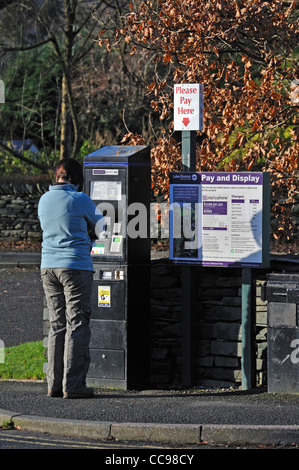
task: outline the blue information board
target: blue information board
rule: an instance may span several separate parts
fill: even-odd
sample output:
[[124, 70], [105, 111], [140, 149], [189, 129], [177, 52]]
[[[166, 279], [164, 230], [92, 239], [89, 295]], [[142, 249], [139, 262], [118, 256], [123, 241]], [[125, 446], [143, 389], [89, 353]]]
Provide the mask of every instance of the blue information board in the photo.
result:
[[214, 172], [208, 173], [186, 172], [170, 173], [170, 203], [169, 220], [170, 246], [169, 257], [173, 262], [185, 264], [199, 264], [205, 266], [265, 267], [269, 265], [270, 213], [270, 174], [263, 172]]

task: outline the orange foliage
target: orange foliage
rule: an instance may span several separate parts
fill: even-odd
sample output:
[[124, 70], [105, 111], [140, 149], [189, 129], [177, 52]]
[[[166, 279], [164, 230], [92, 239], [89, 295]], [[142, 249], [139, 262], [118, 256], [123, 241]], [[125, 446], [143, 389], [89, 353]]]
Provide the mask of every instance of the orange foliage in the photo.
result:
[[[122, 26], [117, 32], [118, 44], [122, 39], [131, 46], [131, 54], [144, 54], [155, 63], [155, 73], [148, 85], [148, 93], [152, 95], [152, 112], [159, 115], [163, 134], [152, 146], [153, 186], [167, 195], [168, 187], [168, 172], [181, 169], [180, 138], [173, 131], [173, 84], [178, 83], [200, 83], [204, 85], [204, 132], [198, 132], [197, 145], [197, 171], [216, 171], [261, 170], [271, 172], [273, 204], [275, 219], [274, 239], [292, 241], [294, 237], [294, 224], [291, 218], [291, 210], [295, 195], [298, 191], [298, 161], [299, 145], [298, 106], [290, 97], [291, 81], [299, 77], [299, 69], [294, 51], [298, 46], [299, 23], [296, 2], [252, 0], [142, 0], [130, 2], [130, 11], [123, 17]], [[143, 143], [143, 137], [128, 134], [123, 141], [130, 143]]]

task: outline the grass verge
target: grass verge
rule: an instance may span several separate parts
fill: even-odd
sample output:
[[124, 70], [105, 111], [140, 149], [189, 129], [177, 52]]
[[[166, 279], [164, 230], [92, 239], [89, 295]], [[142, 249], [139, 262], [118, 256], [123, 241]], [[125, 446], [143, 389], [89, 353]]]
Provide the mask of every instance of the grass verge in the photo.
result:
[[0, 364], [0, 379], [29, 379], [42, 380], [45, 376], [43, 369], [43, 365], [46, 360], [44, 354], [44, 349], [42, 341], [26, 343], [20, 345], [7, 348], [4, 349], [4, 362]]

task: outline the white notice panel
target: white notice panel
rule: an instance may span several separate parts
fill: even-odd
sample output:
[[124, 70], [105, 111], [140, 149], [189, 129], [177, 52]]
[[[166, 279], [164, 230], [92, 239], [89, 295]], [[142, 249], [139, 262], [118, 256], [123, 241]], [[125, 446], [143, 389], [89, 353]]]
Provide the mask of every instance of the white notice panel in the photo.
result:
[[216, 173], [202, 174], [202, 259], [203, 265], [227, 265], [239, 263], [258, 266], [262, 264], [262, 234], [263, 190], [263, 173], [249, 174], [228, 173], [226, 174]]
[[186, 83], [187, 84], [178, 84], [174, 86], [174, 130], [179, 131], [192, 131], [203, 130], [203, 85]]

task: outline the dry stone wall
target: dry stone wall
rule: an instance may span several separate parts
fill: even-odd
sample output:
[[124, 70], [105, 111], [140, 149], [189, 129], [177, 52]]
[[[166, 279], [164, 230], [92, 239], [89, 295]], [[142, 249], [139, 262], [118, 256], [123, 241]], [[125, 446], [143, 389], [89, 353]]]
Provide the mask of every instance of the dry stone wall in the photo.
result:
[[[196, 312], [194, 325], [196, 340], [196, 383], [206, 387], [215, 386], [224, 387], [237, 386], [241, 385], [241, 366], [242, 348], [241, 325], [241, 270], [224, 268], [204, 268], [192, 267], [193, 274], [196, 278]], [[151, 310], [152, 323], [151, 342], [151, 382], [167, 385], [172, 384], [181, 384], [182, 378], [182, 298], [181, 275], [180, 267], [173, 265], [166, 260], [152, 261]], [[260, 272], [256, 284], [255, 308], [256, 318], [255, 325], [256, 347], [256, 385], [262, 385], [266, 383], [266, 354], [267, 304], [261, 300], [261, 286], [265, 280], [265, 272]]]
[[[242, 273], [240, 269], [232, 268], [210, 268], [192, 267], [196, 287], [196, 311], [194, 323], [196, 350], [196, 384], [205, 387], [236, 387], [241, 386], [241, 369], [242, 347], [241, 320], [242, 315], [241, 306]], [[152, 260], [151, 269], [151, 316], [152, 320], [151, 343], [151, 380], [153, 384], [172, 385], [180, 385], [182, 381], [182, 327], [183, 317], [181, 275], [180, 267], [174, 265], [166, 259]], [[271, 259], [270, 269], [253, 270], [253, 336], [255, 344], [256, 375], [255, 382], [257, 386], [266, 385], [267, 381], [267, 302], [261, 299], [262, 287], [266, 280], [267, 272], [298, 272], [298, 258], [290, 259], [283, 256], [278, 256]]]
[[41, 196], [48, 188], [48, 183], [21, 183], [17, 184], [13, 183], [6, 183], [0, 182], [0, 241], [4, 242], [27, 241], [34, 241], [41, 240], [41, 232], [37, 212], [38, 203]]

